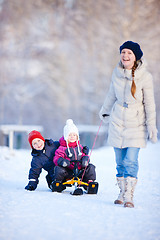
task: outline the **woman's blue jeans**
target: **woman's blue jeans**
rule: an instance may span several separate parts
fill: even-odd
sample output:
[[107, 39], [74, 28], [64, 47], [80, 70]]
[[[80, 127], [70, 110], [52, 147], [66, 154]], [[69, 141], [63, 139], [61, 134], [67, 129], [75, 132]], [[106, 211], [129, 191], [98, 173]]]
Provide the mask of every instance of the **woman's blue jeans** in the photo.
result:
[[139, 166], [138, 165], [138, 156], [140, 148], [132, 147], [129, 147], [125, 148], [114, 148], [116, 160], [117, 168], [116, 166], [117, 172], [116, 176], [119, 177], [123, 177], [125, 178], [129, 176], [132, 177], [137, 178], [138, 170]]

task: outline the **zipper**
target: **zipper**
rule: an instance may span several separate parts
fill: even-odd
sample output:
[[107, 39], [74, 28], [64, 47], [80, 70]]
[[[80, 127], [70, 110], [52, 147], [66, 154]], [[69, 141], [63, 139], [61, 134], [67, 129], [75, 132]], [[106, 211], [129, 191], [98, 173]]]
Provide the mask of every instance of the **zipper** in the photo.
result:
[[[75, 160], [78, 160], [77, 154], [75, 148], [73, 148], [74, 153], [75, 157]], [[74, 163], [73, 162], [73, 164], [74, 164]], [[77, 164], [77, 166], [78, 166], [78, 165]]]
[[75, 150], [75, 148], [73, 148], [75, 156], [75, 160], [78, 160], [77, 154]]
[[[127, 81], [127, 77], [125, 77], [125, 83], [123, 95], [123, 103], [127, 102], [125, 100], [126, 93]], [[124, 128], [122, 132], [124, 132], [125, 128], [125, 115], [126, 109], [127, 108], [123, 107], [123, 118]], [[121, 148], [122, 148], [124, 140], [124, 138], [122, 135], [122, 141]], [[125, 74], [125, 69], [124, 72]]]

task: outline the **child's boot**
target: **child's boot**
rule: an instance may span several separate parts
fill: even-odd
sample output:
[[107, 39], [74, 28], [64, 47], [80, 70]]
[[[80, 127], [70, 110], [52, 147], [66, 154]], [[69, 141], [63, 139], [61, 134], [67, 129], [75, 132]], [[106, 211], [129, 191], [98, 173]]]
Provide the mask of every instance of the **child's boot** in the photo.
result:
[[133, 208], [134, 206], [133, 199], [135, 187], [137, 183], [137, 179], [132, 177], [129, 177], [125, 178], [125, 196], [124, 194], [125, 202], [124, 207], [128, 207]]
[[66, 186], [63, 185], [61, 181], [58, 181], [54, 180], [51, 184], [50, 186], [53, 193], [54, 192], [62, 192], [65, 188], [66, 190]]
[[120, 192], [117, 199], [114, 201], [114, 204], [123, 204], [124, 202], [125, 187], [125, 184], [124, 177], [117, 177], [117, 183], [120, 189]]
[[46, 176], [46, 180], [49, 188], [51, 189], [51, 184], [53, 180], [53, 177], [52, 179], [48, 173]]
[[89, 184], [87, 189], [87, 193], [90, 194], [97, 194], [98, 192], [98, 186], [99, 186], [98, 182], [90, 181], [87, 183]]

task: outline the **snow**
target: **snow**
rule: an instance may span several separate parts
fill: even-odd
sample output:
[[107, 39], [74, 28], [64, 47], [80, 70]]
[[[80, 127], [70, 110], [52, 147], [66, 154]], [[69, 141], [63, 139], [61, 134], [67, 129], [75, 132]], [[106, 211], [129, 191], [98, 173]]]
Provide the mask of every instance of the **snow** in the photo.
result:
[[97, 179], [99, 183], [99, 191], [97, 195], [90, 195], [74, 196], [70, 195], [71, 188], [67, 188], [63, 193], [53, 193], [48, 189], [45, 178], [46, 173], [44, 170], [40, 177], [40, 182], [37, 189], [31, 192], [23, 189], [28, 182], [28, 173], [30, 166], [31, 156], [29, 150], [15, 150], [11, 153], [7, 147], [0, 147], [0, 240], [28, 240], [32, 239], [37, 240], [58, 240], [62, 239], [71, 240], [82, 240], [86, 239], [90, 240], [160, 240], [160, 159], [160, 141], [155, 144], [148, 143], [147, 148], [140, 150], [139, 161], [139, 178], [135, 193], [134, 201], [135, 205], [135, 209], [126, 208], [113, 204], [118, 194], [118, 188], [116, 184], [114, 153], [112, 148], [106, 146], [93, 151], [91, 157], [91, 162], [96, 165]]

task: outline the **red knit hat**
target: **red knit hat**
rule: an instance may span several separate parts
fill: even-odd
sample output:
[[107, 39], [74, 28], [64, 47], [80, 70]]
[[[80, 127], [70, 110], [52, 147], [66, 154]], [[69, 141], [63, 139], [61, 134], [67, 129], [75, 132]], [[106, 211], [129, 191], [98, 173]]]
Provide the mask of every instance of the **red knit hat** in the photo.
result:
[[31, 148], [33, 148], [32, 143], [32, 141], [36, 138], [38, 138], [44, 141], [45, 141], [45, 140], [41, 134], [41, 133], [35, 130], [31, 131], [28, 135], [28, 140], [30, 144]]

